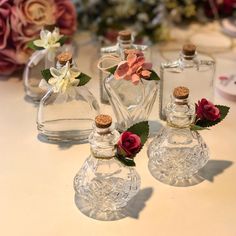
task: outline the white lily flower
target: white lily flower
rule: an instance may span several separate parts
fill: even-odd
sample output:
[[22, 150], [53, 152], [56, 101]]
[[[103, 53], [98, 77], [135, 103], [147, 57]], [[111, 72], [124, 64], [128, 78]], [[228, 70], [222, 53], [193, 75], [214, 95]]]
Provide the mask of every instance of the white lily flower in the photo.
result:
[[75, 79], [82, 73], [77, 69], [79, 68], [73, 67], [71, 69], [69, 61], [64, 66], [58, 69], [54, 68], [50, 68], [50, 72], [52, 76], [52, 78], [50, 78], [48, 82], [52, 87], [54, 92], [60, 92], [64, 93], [65, 91], [74, 86], [78, 86], [80, 81], [78, 80], [80, 79]]
[[64, 36], [59, 34], [59, 28], [56, 28], [52, 31], [54, 32], [47, 31], [49, 30], [42, 29], [40, 32], [40, 39], [34, 40], [34, 45], [38, 47], [41, 47], [46, 49], [50, 49], [60, 47], [60, 43], [58, 41]]

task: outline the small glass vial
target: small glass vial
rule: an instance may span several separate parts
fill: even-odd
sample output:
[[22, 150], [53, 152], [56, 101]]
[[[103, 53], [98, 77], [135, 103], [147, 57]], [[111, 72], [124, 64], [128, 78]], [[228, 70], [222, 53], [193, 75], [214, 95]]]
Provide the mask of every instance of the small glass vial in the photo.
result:
[[215, 70], [215, 63], [212, 59], [207, 60], [203, 60], [199, 55], [198, 57], [196, 50], [196, 46], [192, 44], [185, 44], [182, 50], [178, 59], [174, 61], [161, 64], [161, 69], [160, 92], [160, 106], [159, 110], [161, 119], [166, 120], [165, 108], [169, 101], [171, 93], [175, 87], [180, 86], [185, 86], [189, 88], [191, 92], [191, 98], [196, 102], [202, 98], [205, 98], [213, 101], [214, 93], [214, 89], [213, 85]]
[[[110, 55], [118, 55], [122, 60], [125, 57], [124, 52], [125, 49], [133, 49], [131, 48], [137, 49], [143, 52], [146, 58], [150, 60], [151, 62], [151, 51], [147, 45], [135, 44], [134, 43], [134, 36], [130, 30], [122, 30], [124, 31], [120, 31], [118, 35], [117, 42], [115, 45], [106, 47], [102, 47], [100, 50], [100, 54], [101, 56]], [[101, 102], [108, 105], [109, 101], [106, 91], [104, 88], [104, 80], [107, 76], [107, 73], [100, 71], [100, 94]], [[106, 65], [101, 65], [108, 67], [113, 65], [111, 63], [111, 65], [106, 60]]]
[[167, 126], [163, 128], [150, 144], [148, 148], [149, 165], [149, 170], [154, 177], [160, 181], [172, 185], [178, 185], [178, 183], [187, 183], [207, 162], [209, 158], [208, 150], [207, 146], [198, 132], [190, 130], [190, 126], [195, 119], [195, 105], [188, 102], [189, 89], [185, 87], [178, 87], [174, 89], [172, 102], [168, 104], [166, 108], [167, 122]]
[[[91, 92], [87, 89], [86, 84], [82, 86], [68, 86], [65, 91], [61, 91], [55, 92], [53, 85], [47, 93], [41, 100], [39, 106], [37, 117], [37, 125], [39, 134], [45, 138], [49, 141], [64, 142], [74, 141], [83, 142], [87, 141], [89, 135], [92, 130], [92, 125], [94, 121], [95, 116], [99, 113], [99, 106], [96, 99]], [[72, 56], [70, 53], [66, 52], [58, 55], [57, 58], [57, 69], [62, 68], [69, 61], [71, 68], [73, 65], [72, 60]], [[58, 80], [63, 81], [58, 77]]]
[[127, 167], [115, 158], [116, 150], [116, 145], [120, 136], [119, 132], [115, 130], [112, 124], [112, 118], [107, 115], [98, 115], [95, 120], [92, 133], [90, 134], [89, 139], [91, 151], [91, 155], [86, 160], [74, 179], [74, 186], [75, 192], [79, 199], [78, 202], [79, 206], [78, 206], [81, 211], [93, 218], [101, 220], [114, 220], [115, 215], [125, 207], [128, 201], [137, 194], [140, 188], [140, 178], [134, 167]]

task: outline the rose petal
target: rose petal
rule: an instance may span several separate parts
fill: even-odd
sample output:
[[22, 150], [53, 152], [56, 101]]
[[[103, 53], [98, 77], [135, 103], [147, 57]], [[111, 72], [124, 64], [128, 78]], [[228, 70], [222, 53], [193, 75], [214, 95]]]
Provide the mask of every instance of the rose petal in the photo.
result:
[[139, 83], [140, 79], [140, 78], [137, 74], [133, 74], [132, 77], [132, 82], [135, 86], [136, 85]]
[[143, 70], [142, 72], [141, 70], [141, 76], [145, 78], [149, 78], [151, 74], [151, 72], [147, 70]]

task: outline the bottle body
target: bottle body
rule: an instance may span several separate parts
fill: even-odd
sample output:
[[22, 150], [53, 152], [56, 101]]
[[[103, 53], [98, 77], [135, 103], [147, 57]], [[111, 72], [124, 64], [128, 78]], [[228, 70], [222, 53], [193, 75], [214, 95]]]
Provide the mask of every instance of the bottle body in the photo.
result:
[[86, 141], [92, 129], [92, 125], [95, 117], [99, 112], [99, 106], [94, 96], [89, 91], [85, 86], [80, 86], [78, 87], [72, 87], [65, 92], [64, 93], [60, 92], [56, 93], [51, 89], [47, 93], [40, 102], [37, 117], [37, 125], [39, 133], [47, 139], [51, 141], [67, 142], [70, 141]]
[[196, 102], [202, 98], [208, 99], [212, 101], [214, 97], [214, 85], [215, 63], [213, 60], [201, 60], [195, 55], [191, 58], [192, 57], [187, 57], [182, 54], [178, 60], [172, 62], [162, 63], [161, 68], [160, 94], [160, 106], [159, 110], [161, 119], [166, 120], [165, 108], [168, 103], [170, 99], [170, 95], [175, 87], [180, 86], [185, 86], [189, 88], [191, 92], [191, 101]]
[[142, 79], [136, 86], [130, 81], [124, 79], [116, 80], [112, 74], [105, 79], [104, 84], [105, 89], [108, 95], [109, 100], [116, 117], [117, 121], [117, 129], [122, 132], [132, 125], [138, 122], [142, 121], [147, 120], [152, 110], [157, 94], [158, 87], [157, 85], [157, 81], [153, 80], [148, 80]]
[[35, 102], [39, 102], [44, 95], [48, 92], [44, 90], [39, 87], [39, 84], [42, 78], [42, 76], [41, 71], [45, 69], [45, 68], [49, 68], [56, 65], [55, 64], [56, 48], [55, 50], [51, 50], [50, 54], [50, 58], [49, 56], [49, 52], [46, 50], [42, 50], [34, 52], [25, 67], [23, 75], [23, 79], [26, 96]]
[[94, 128], [89, 137], [89, 139], [91, 150], [91, 155], [86, 160], [74, 179], [74, 185], [75, 193], [79, 198], [80, 209], [85, 209], [89, 212], [89, 216], [98, 219], [102, 215], [107, 219], [115, 212], [117, 212], [123, 208], [131, 198], [137, 194], [140, 188], [140, 178], [134, 167], [129, 167], [124, 165], [115, 158], [116, 149], [116, 145], [120, 136], [119, 132], [113, 128], [113, 126], [101, 129], [94, 126]]

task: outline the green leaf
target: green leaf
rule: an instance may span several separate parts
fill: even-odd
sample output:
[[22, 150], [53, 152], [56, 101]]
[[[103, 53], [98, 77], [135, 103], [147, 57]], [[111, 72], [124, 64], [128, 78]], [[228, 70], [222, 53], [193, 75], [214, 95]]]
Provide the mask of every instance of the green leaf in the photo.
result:
[[86, 84], [90, 81], [91, 77], [83, 73], [82, 73], [76, 78], [80, 80], [79, 84], [78, 85], [78, 86], [82, 86]]
[[144, 145], [148, 138], [149, 132], [149, 126], [148, 121], [142, 121], [144, 122], [140, 122], [135, 124], [126, 130], [133, 133], [139, 136], [141, 140], [142, 146]]
[[112, 74], [114, 74], [117, 68], [117, 64], [116, 66], [114, 66], [106, 70]]
[[197, 126], [204, 127], [210, 127], [215, 125], [219, 123], [226, 117], [228, 113], [230, 108], [226, 106], [220, 105], [215, 105], [220, 111], [220, 118], [215, 121], [203, 120], [198, 120], [196, 123]]
[[35, 50], [42, 50], [45, 48], [41, 47], [37, 47], [34, 43], [35, 42], [31, 41], [29, 42], [28, 42], [27, 46], [32, 49]]
[[117, 154], [116, 157], [120, 162], [127, 166], [136, 166], [136, 165], [133, 159], [130, 159], [126, 157], [121, 156]]
[[65, 44], [65, 43], [68, 39], [70, 37], [66, 36], [64, 36], [60, 38], [57, 42], [59, 42], [61, 46]]
[[42, 70], [41, 73], [44, 79], [48, 82], [48, 81], [52, 76], [50, 72], [50, 69], [44, 69], [46, 70]]
[[160, 80], [160, 78], [154, 70], [149, 70], [151, 73], [150, 77], [146, 80]]
[[202, 127], [194, 124], [193, 123], [190, 127], [191, 130], [195, 131], [206, 130], [210, 130], [206, 127]]

